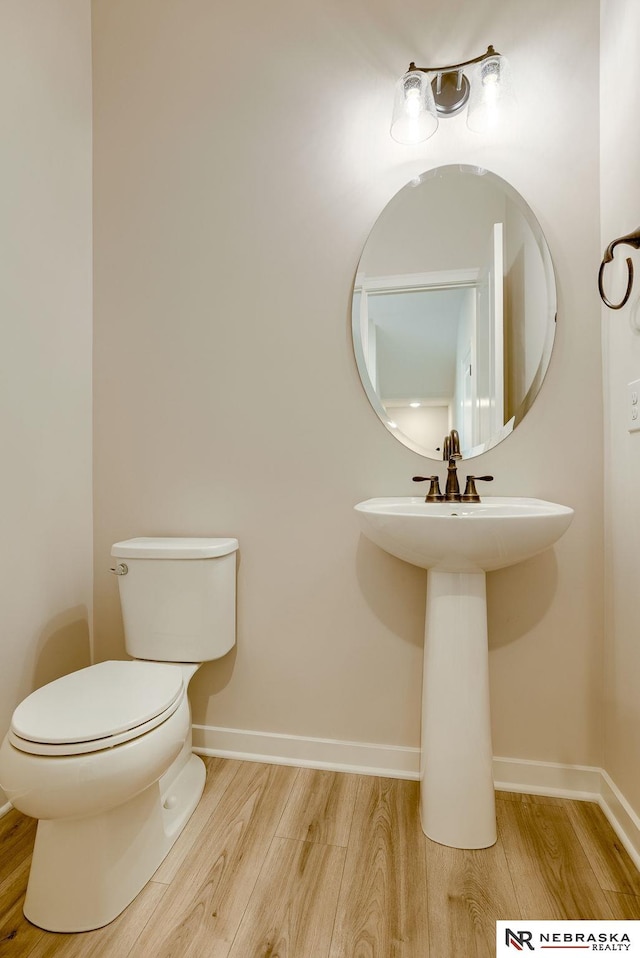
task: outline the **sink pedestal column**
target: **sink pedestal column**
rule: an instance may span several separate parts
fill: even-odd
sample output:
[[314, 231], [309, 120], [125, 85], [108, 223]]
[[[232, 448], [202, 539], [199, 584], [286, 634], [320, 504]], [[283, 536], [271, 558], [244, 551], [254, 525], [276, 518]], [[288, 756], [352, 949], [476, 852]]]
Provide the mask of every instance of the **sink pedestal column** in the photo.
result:
[[492, 765], [486, 602], [486, 577], [484, 572], [446, 572], [430, 568], [428, 574], [422, 707], [422, 731], [420, 785], [421, 826], [428, 837], [441, 844], [461, 848], [485, 848], [496, 842], [495, 804]]

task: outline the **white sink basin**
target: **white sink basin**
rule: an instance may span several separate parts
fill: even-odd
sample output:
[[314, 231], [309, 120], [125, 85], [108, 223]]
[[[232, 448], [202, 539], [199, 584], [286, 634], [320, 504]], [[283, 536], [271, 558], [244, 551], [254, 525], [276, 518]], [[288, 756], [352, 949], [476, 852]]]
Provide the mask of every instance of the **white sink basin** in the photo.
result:
[[571, 523], [573, 512], [572, 508], [533, 498], [497, 497], [488, 496], [479, 503], [426, 503], [422, 497], [373, 498], [354, 506], [364, 535], [387, 552], [414, 565], [446, 571], [492, 571], [527, 559], [547, 549], [559, 539]]
[[566, 531], [573, 517], [573, 509], [538, 499], [486, 497], [479, 503], [426, 503], [419, 497], [370, 499], [355, 506], [362, 532], [382, 549], [409, 563], [428, 569], [422, 708], [420, 788], [421, 823], [426, 836], [440, 843], [460, 848], [485, 848], [496, 842], [495, 807], [492, 762], [486, 598], [486, 572], [517, 563], [549, 548]]

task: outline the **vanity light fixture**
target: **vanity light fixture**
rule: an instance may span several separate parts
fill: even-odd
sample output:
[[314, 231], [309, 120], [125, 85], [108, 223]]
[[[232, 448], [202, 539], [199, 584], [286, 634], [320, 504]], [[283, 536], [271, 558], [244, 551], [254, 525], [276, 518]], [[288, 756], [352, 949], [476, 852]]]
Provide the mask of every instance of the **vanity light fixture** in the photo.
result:
[[434, 134], [440, 118], [455, 116], [467, 106], [467, 125], [474, 132], [483, 132], [494, 127], [508, 102], [513, 100], [510, 71], [507, 60], [490, 45], [485, 54], [461, 63], [438, 67], [417, 67], [412, 61], [407, 72], [397, 83], [391, 130], [391, 135], [397, 142], [408, 145], [420, 143]]

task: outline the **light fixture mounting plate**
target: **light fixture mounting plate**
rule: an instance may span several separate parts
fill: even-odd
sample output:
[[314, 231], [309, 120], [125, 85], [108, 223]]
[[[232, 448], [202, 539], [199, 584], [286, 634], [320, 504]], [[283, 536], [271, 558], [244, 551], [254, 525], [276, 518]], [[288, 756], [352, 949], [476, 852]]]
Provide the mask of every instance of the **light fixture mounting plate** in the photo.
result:
[[432, 81], [432, 87], [437, 113], [443, 117], [453, 116], [460, 112], [466, 105], [470, 94], [470, 85], [465, 73], [459, 71], [439, 74]]

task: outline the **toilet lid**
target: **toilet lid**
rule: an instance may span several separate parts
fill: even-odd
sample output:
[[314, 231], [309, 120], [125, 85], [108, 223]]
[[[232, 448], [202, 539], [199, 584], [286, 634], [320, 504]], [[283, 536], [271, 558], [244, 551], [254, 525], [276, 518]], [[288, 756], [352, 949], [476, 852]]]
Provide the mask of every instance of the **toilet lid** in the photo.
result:
[[158, 716], [163, 719], [174, 712], [182, 698], [183, 686], [182, 670], [177, 665], [134, 660], [103, 662], [67, 675], [33, 692], [15, 710], [11, 725], [11, 741], [24, 750], [47, 754], [53, 745], [57, 751], [66, 746], [68, 752], [92, 751], [112, 745], [114, 736], [121, 742], [158, 725]]

